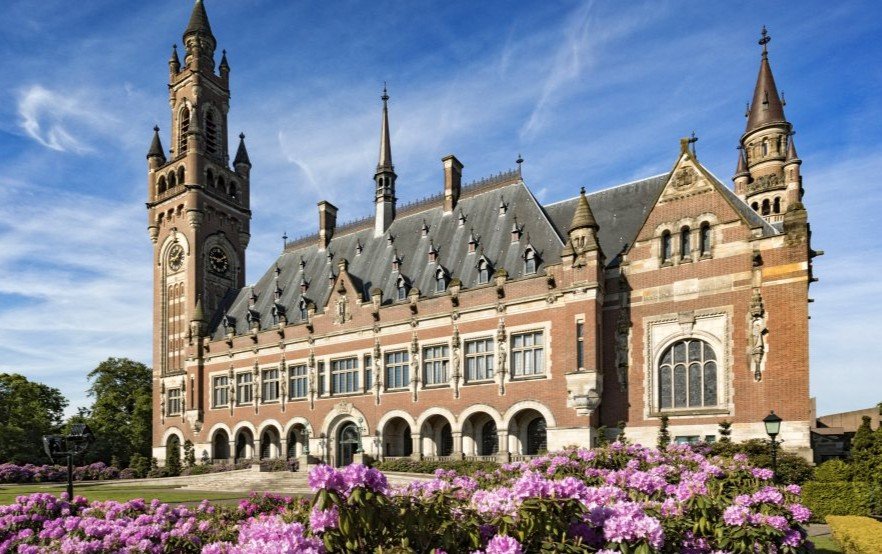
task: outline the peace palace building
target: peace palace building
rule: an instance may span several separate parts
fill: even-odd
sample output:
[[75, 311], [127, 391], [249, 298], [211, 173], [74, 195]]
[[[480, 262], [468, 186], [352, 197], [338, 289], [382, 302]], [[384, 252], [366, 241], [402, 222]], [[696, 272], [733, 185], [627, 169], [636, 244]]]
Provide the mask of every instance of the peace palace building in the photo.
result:
[[571, 198], [542, 206], [517, 169], [463, 185], [463, 163], [451, 154], [440, 159], [438, 195], [410, 205], [397, 205], [387, 95], [383, 93], [378, 162], [373, 178], [375, 213], [369, 218], [338, 225], [338, 209], [329, 201], [318, 202], [318, 228], [314, 235], [290, 243], [253, 286], [244, 282], [250, 221], [251, 165], [242, 134], [230, 166], [228, 124], [230, 69], [225, 55], [215, 64], [216, 45], [202, 1], [198, 0], [183, 36], [183, 63], [175, 50], [170, 60], [171, 150], [164, 151], [157, 128], [148, 155], [148, 229], [154, 248], [154, 456], [163, 461], [170, 443], [192, 440], [197, 456], [214, 460], [291, 458], [341, 465], [366, 458], [481, 459], [515, 460], [570, 445], [591, 446], [605, 429], [612, 437], [621, 421], [631, 441], [654, 445], [662, 416], [669, 416], [671, 436], [680, 441], [715, 441], [721, 420], [731, 421], [734, 441], [765, 436], [762, 420], [772, 409], [783, 418], [784, 448], [808, 450], [812, 411], [809, 396], [808, 297], [813, 258], [798, 155], [770, 67], [764, 32], [759, 72], [740, 145], [732, 191], [698, 161], [688, 139], [681, 140], [669, 172], [592, 193], [573, 185]]

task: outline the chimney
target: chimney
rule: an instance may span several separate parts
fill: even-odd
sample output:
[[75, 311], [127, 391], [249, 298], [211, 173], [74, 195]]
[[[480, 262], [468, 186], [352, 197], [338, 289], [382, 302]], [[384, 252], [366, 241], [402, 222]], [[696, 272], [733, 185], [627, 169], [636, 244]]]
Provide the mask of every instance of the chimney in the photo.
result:
[[454, 209], [460, 196], [463, 164], [452, 154], [442, 158], [444, 169], [444, 213], [451, 213]]
[[338, 210], [336, 206], [326, 201], [322, 201], [318, 203], [319, 217], [319, 249], [324, 250], [329, 244], [334, 232], [336, 224], [336, 218]]

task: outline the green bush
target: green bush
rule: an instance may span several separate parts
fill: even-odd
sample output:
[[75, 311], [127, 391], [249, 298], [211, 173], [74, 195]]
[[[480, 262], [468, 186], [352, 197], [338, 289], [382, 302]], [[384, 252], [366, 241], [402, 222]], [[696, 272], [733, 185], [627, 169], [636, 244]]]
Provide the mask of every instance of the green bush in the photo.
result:
[[853, 472], [852, 467], [846, 462], [840, 459], [832, 459], [824, 462], [815, 468], [813, 481], [828, 482], [851, 481]]
[[809, 481], [803, 485], [802, 494], [803, 501], [808, 508], [812, 510], [815, 520], [822, 521], [827, 515], [869, 515], [873, 510], [874, 500], [876, 492], [871, 484], [862, 482], [849, 482], [845, 481], [831, 482]]
[[882, 552], [882, 523], [868, 517], [850, 516], [829, 516], [827, 521], [831, 528], [833, 536], [843, 548], [846, 554], [874, 554]]
[[141, 478], [147, 476], [147, 475], [151, 468], [151, 461], [146, 457], [136, 453], [131, 456], [129, 468], [132, 469], [136, 477]]
[[[730, 443], [718, 442], [712, 445], [710, 454], [728, 456], [740, 453], [747, 455], [751, 465], [764, 468], [771, 468], [771, 457], [769, 441], [761, 439], [753, 439], [740, 443]], [[800, 456], [791, 452], [779, 450], [777, 454], [777, 480], [781, 483], [790, 483], [801, 484], [812, 478], [813, 470], [812, 464]]]
[[372, 465], [377, 469], [384, 472], [394, 472], [421, 473], [432, 474], [438, 469], [449, 470], [453, 470], [462, 475], [468, 475], [473, 474], [478, 471], [488, 472], [492, 472], [496, 470], [500, 467], [498, 463], [490, 461], [470, 461], [466, 460], [450, 461], [437, 461], [415, 460], [404, 458], [399, 458], [378, 462]]

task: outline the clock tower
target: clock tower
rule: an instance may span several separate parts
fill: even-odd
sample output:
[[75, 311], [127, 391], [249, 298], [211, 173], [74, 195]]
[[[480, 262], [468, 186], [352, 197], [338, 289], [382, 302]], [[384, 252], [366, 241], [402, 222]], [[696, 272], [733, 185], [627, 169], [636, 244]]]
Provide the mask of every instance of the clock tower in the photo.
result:
[[[167, 156], [162, 146], [158, 127], [154, 127], [154, 135], [148, 154], [148, 231], [154, 246], [154, 331], [153, 368], [157, 395], [155, 408], [163, 417], [182, 417], [198, 428], [202, 418], [202, 338], [207, 332], [209, 323], [224, 307], [224, 300], [230, 291], [243, 287], [245, 274], [245, 252], [250, 236], [249, 176], [251, 166], [242, 135], [231, 167], [228, 150], [229, 68], [224, 50], [219, 64], [215, 66], [216, 44], [202, 0], [197, 0], [183, 36], [183, 64], [174, 46], [169, 62], [169, 103], [171, 110], [170, 148]], [[174, 387], [176, 400], [166, 407], [164, 391]]]

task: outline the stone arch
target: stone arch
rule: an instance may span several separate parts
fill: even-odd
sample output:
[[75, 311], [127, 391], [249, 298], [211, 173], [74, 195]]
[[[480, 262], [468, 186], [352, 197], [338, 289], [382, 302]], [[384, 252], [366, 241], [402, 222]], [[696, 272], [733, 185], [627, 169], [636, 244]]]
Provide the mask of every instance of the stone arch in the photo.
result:
[[532, 400], [523, 400], [514, 404], [506, 410], [503, 419], [507, 428], [513, 417], [520, 411], [527, 409], [533, 409], [543, 415], [549, 427], [553, 428], [556, 427], [556, 421], [554, 416], [550, 409], [542, 403]]
[[549, 422], [545, 414], [532, 406], [521, 409], [511, 414], [507, 421], [508, 444], [506, 445], [509, 452], [522, 455], [536, 455], [547, 451], [547, 430]]
[[172, 231], [161, 245], [156, 251], [157, 253], [157, 257], [155, 261], [156, 264], [161, 264], [166, 257], [171, 246], [176, 243], [182, 246], [186, 255], [190, 255], [190, 245], [185, 235], [177, 231]]
[[469, 417], [476, 413], [483, 412], [493, 418], [499, 428], [504, 428], [504, 420], [499, 412], [494, 408], [488, 405], [482, 404], [473, 404], [460, 413], [457, 419], [457, 425], [453, 430], [456, 432], [462, 432], [462, 426]]
[[212, 427], [208, 434], [211, 452], [211, 459], [215, 461], [225, 461], [231, 458], [230, 444], [232, 435], [228, 426], [222, 423], [218, 423]]
[[281, 438], [282, 440], [281, 429], [281, 425], [273, 420], [272, 421], [263, 423], [259, 428], [257, 437], [259, 441], [259, 459], [276, 459], [282, 457]]
[[382, 432], [382, 429], [392, 418], [399, 417], [405, 420], [411, 427], [413, 429], [417, 429], [417, 422], [409, 413], [403, 410], [392, 410], [385, 413], [377, 423], [376, 428]]
[[287, 441], [284, 455], [288, 458], [296, 458], [304, 454], [304, 447], [306, 440], [306, 431], [308, 430], [310, 436], [313, 435], [312, 427], [309, 421], [303, 417], [297, 416], [290, 419], [284, 429], [284, 437]]
[[[402, 457], [409, 456], [413, 453], [414, 445], [413, 435], [419, 431], [414, 427], [415, 423], [413, 419], [408, 417], [406, 413], [401, 411], [395, 411], [399, 414], [383, 418], [382, 423], [377, 426], [379, 433], [378, 437], [381, 441], [383, 457]], [[419, 444], [415, 446], [419, 449]]]
[[235, 427], [233, 436], [234, 446], [233, 456], [236, 461], [255, 458], [255, 430], [253, 425], [248, 422], [242, 422]]
[[167, 428], [162, 437], [161, 444], [164, 448], [167, 444], [169, 438], [173, 435], [177, 435], [180, 441], [180, 443], [182, 446], [185, 440], [182, 430], [175, 426]]
[[[298, 424], [310, 430], [311, 434], [314, 429], [310, 422], [307, 418], [300, 416], [293, 416], [284, 426], [283, 431], [286, 435]], [[294, 364], [288, 363], [289, 367]]]
[[426, 421], [428, 419], [433, 416], [441, 416], [447, 419], [452, 426], [455, 426], [457, 422], [456, 416], [448, 409], [440, 407], [433, 407], [427, 409], [420, 414], [414, 423], [415, 428], [421, 428]]
[[371, 433], [367, 418], [357, 407], [352, 406], [347, 409], [343, 409], [337, 404], [325, 417], [320, 428], [320, 432], [325, 433], [328, 437], [332, 428], [337, 426], [342, 419], [351, 418], [354, 422], [361, 418], [362, 424], [365, 428], [367, 433]]
[[[456, 421], [448, 411], [440, 408], [435, 408], [423, 413], [418, 421], [418, 426], [414, 430], [419, 432], [420, 440], [420, 452], [426, 456], [451, 456], [454, 450], [453, 427]], [[436, 412], [429, 415], [429, 411]]]

